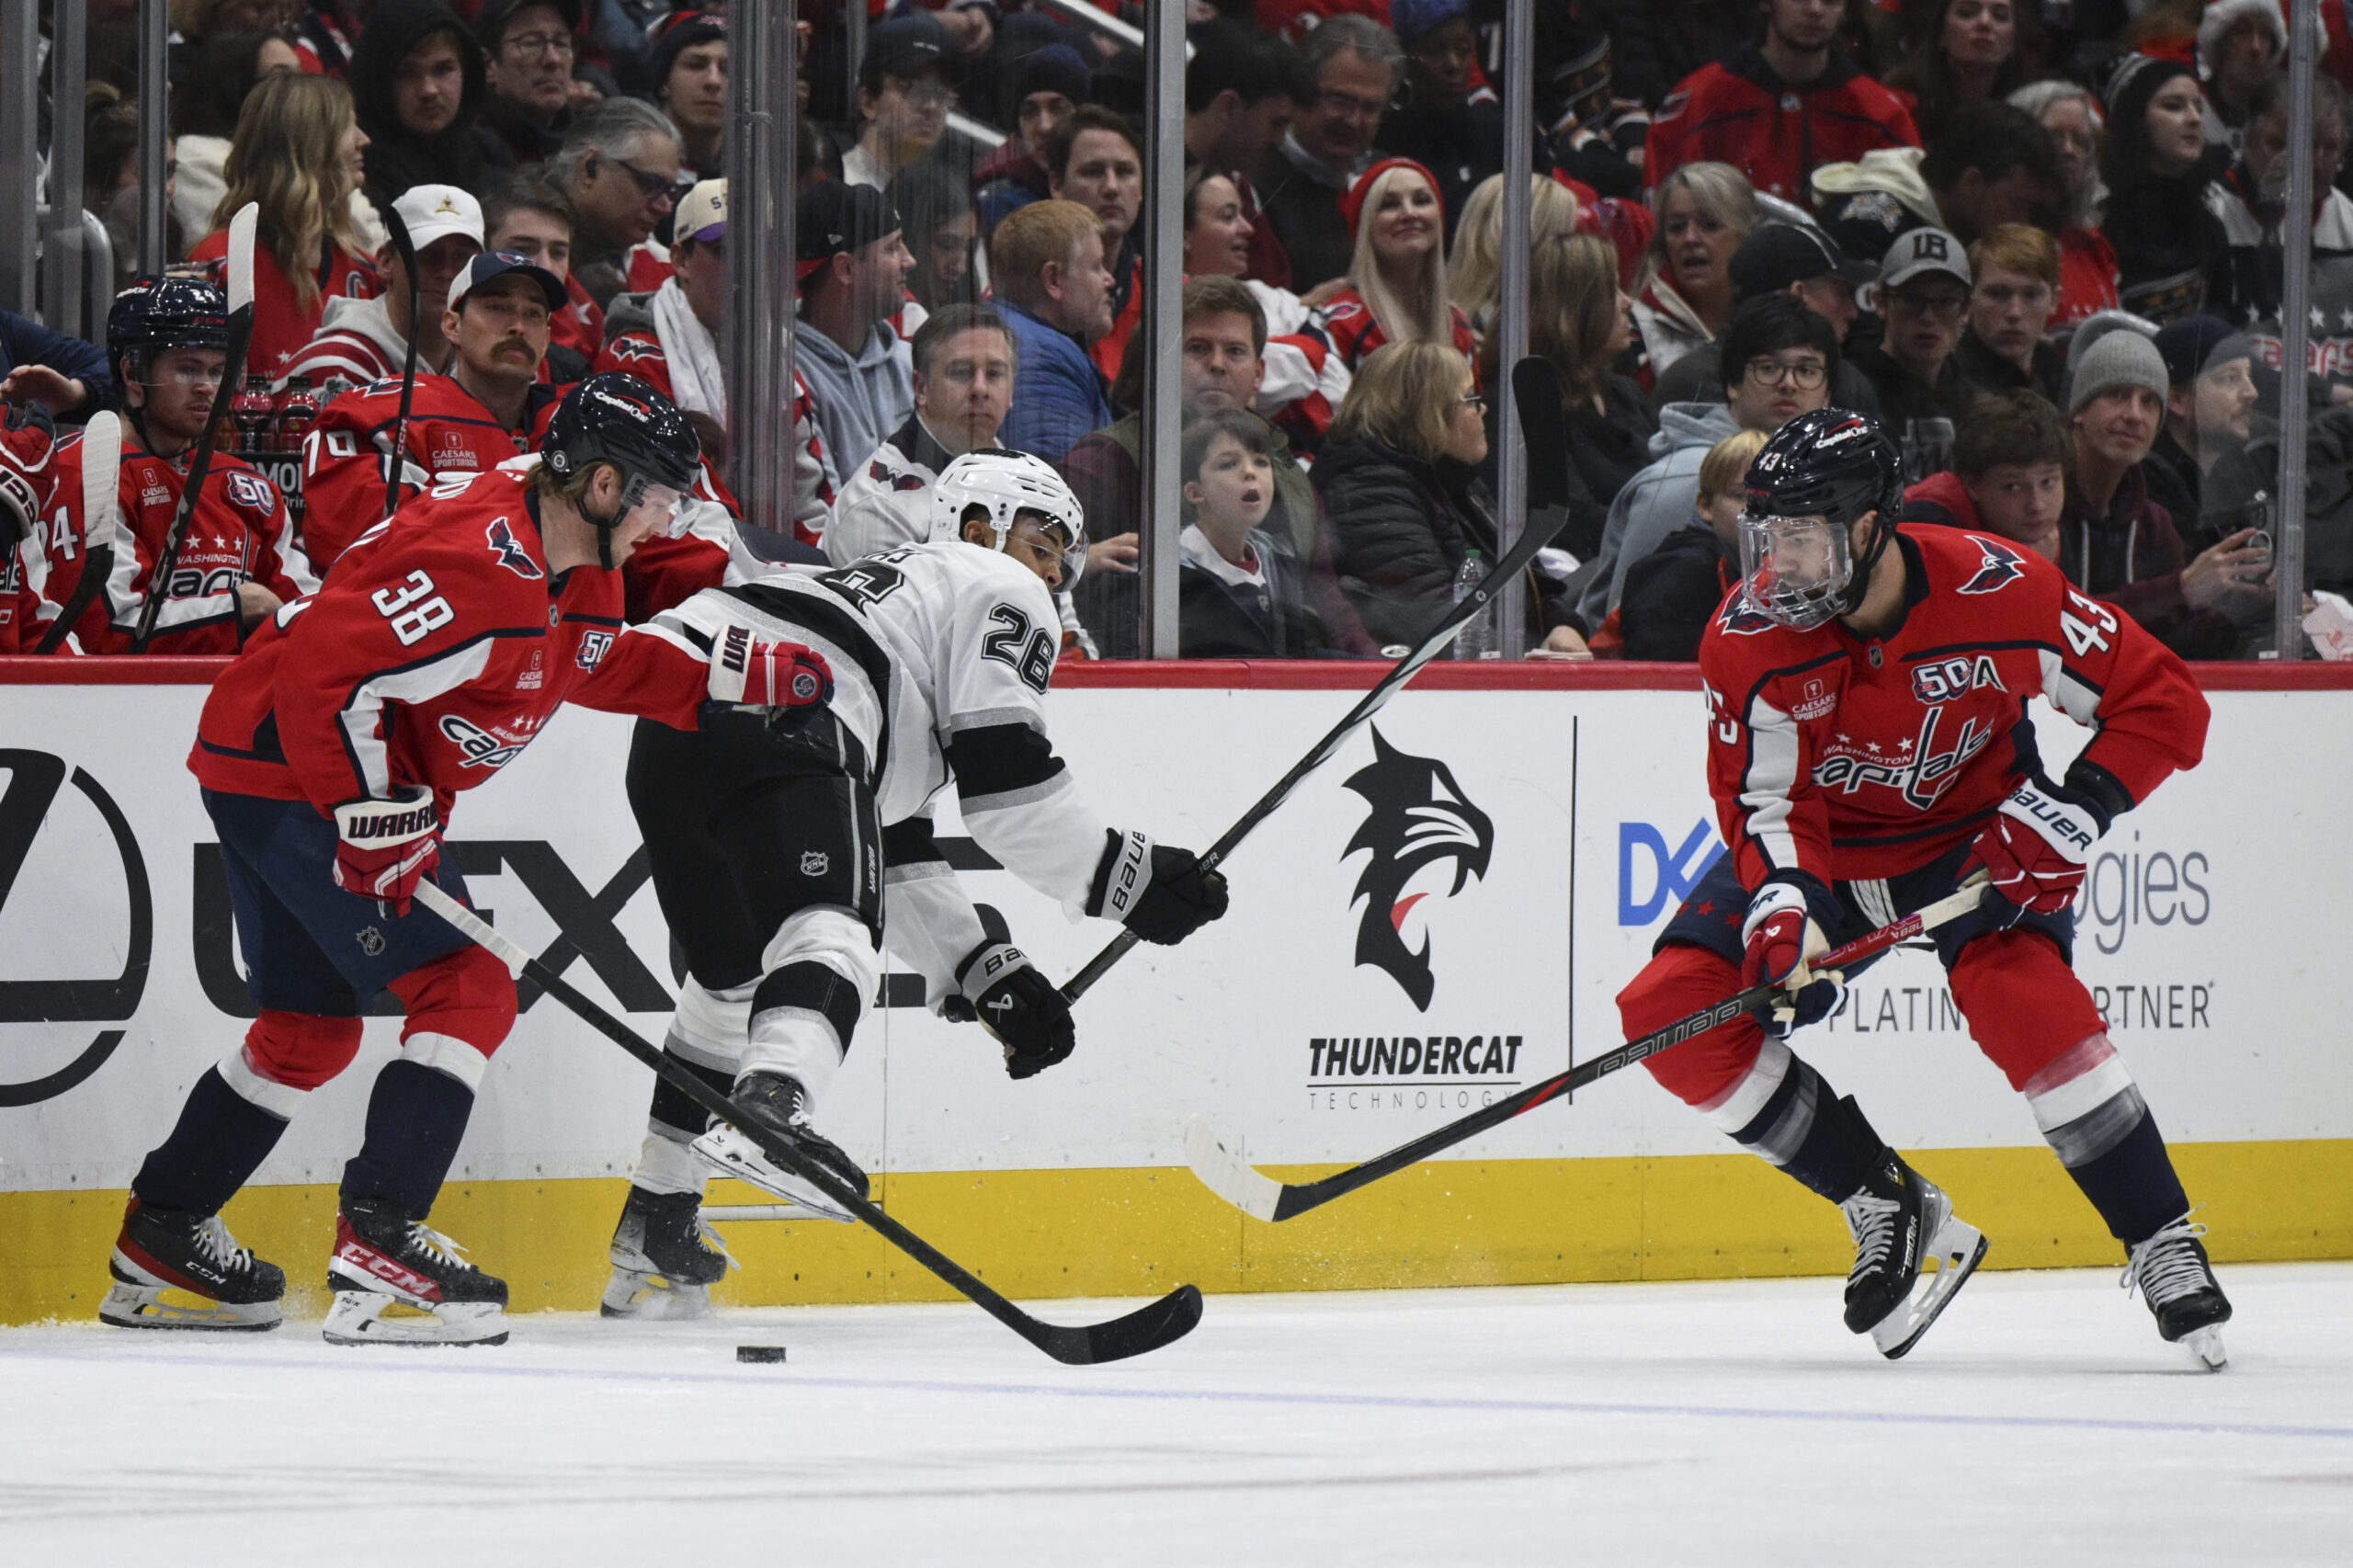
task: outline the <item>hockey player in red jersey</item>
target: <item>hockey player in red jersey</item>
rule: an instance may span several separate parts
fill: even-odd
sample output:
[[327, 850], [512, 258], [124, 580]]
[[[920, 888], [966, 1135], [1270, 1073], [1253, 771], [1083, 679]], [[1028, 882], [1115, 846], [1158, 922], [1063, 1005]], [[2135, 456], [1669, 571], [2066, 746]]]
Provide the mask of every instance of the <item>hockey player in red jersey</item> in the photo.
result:
[[[830, 694], [826, 670], [806, 649], [754, 640], [739, 650], [753, 668], [724, 671], [676, 639], [623, 629], [618, 565], [639, 541], [674, 521], [697, 461], [693, 436], [673, 405], [631, 378], [605, 375], [574, 388], [551, 422], [540, 456], [441, 484], [352, 549], [320, 595], [286, 606], [212, 687], [190, 761], [220, 838], [256, 1017], [243, 1044], [199, 1078], [172, 1131], [135, 1176], [101, 1318], [127, 1327], [267, 1328], [277, 1324], [284, 1274], [237, 1245], [217, 1213], [268, 1153], [309, 1092], [348, 1066], [361, 1040], [360, 1013], [381, 990], [392, 989], [406, 1010], [401, 1053], [375, 1078], [362, 1146], [343, 1175], [325, 1335], [334, 1342], [504, 1340], [505, 1283], [460, 1259], [454, 1244], [425, 1224], [466, 1125], [477, 1085], [517, 1015], [517, 989], [502, 965], [411, 898], [425, 877], [462, 900], [463, 882], [439, 849], [454, 795], [495, 777], [567, 699], [691, 728], [712, 699], [756, 708], [809, 706]], [[394, 1303], [424, 1310], [423, 1317], [384, 1316]]]
[[[1785, 1042], [1790, 1031], [1834, 1011], [1839, 986], [1802, 969], [1802, 960], [1941, 899], [1980, 867], [1991, 880], [1981, 908], [1934, 933], [1953, 996], [1980, 1047], [2025, 1096], [2046, 1140], [2121, 1244], [2164, 1339], [2187, 1343], [2211, 1367], [2223, 1363], [2219, 1325], [2230, 1316], [2157, 1126], [2071, 962], [2075, 899], [2097, 837], [2174, 771], [2200, 760], [2209, 710], [2180, 661], [2126, 617], [2076, 593], [2050, 562], [1995, 538], [1950, 528], [1893, 527], [1903, 492], [1901, 455], [1873, 419], [1831, 408], [1792, 419], [1751, 467], [1742, 526], [1743, 577], [1703, 636], [1699, 655], [1710, 719], [1709, 779], [1728, 851], [1700, 881], [1618, 1003], [1631, 1039], [1761, 982], [1786, 983], [1787, 1006], [1713, 1029], [1645, 1061], [1655, 1079], [1745, 1146], [1842, 1209], [1858, 1248], [1846, 1291], [1846, 1323], [1893, 1358], [1909, 1350], [1984, 1256], [1984, 1239]], [[2024, 706], [2036, 694], [2096, 734], [2057, 784], [2041, 768]]]
[[[128, 653], [184, 489], [195, 446], [209, 436], [212, 398], [226, 368], [226, 299], [203, 278], [170, 274], [142, 278], [116, 298], [108, 316], [108, 350], [125, 403], [117, 537], [110, 540], [90, 540], [82, 513], [81, 442], [62, 445], [46, 540], [49, 579], [43, 592], [68, 613], [83, 653]], [[274, 484], [247, 463], [216, 451], [173, 568], [147, 653], [175, 654], [233, 654], [264, 618], [315, 585], [309, 563], [291, 536], [289, 510]], [[95, 547], [107, 569], [102, 578], [83, 582]]]
[[[418, 374], [402, 441], [400, 502], [444, 480], [488, 471], [528, 450], [543, 433], [563, 390], [537, 381], [550, 341], [550, 315], [564, 305], [563, 285], [551, 273], [517, 256], [486, 252], [472, 258], [453, 279], [440, 331], [455, 350], [448, 375]], [[402, 383], [396, 377], [345, 392], [325, 404], [304, 441], [304, 544], [323, 578], [338, 556], [383, 516], [391, 444], [399, 423]]]
[[47, 564], [38, 543], [42, 516], [47, 509], [58, 470], [54, 430], [46, 408], [30, 402], [6, 407], [0, 429], [0, 655], [34, 653], [58, 610], [42, 594]]

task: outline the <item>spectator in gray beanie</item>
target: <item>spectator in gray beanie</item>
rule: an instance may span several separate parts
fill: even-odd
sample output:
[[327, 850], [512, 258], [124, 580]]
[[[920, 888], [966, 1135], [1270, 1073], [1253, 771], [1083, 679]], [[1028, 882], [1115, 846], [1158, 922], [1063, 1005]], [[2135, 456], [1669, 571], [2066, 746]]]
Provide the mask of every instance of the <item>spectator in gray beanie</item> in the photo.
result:
[[2113, 603], [2183, 658], [2229, 658], [2241, 651], [2241, 628], [2252, 627], [2268, 612], [2268, 551], [2257, 552], [2249, 529], [2186, 563], [2183, 542], [2167, 510], [2149, 496], [2147, 457], [2164, 426], [2170, 386], [2165, 362], [2150, 336], [2120, 328], [2099, 335], [2075, 361], [2069, 401], [2075, 459], [2061, 521], [2058, 564], [2081, 593]]

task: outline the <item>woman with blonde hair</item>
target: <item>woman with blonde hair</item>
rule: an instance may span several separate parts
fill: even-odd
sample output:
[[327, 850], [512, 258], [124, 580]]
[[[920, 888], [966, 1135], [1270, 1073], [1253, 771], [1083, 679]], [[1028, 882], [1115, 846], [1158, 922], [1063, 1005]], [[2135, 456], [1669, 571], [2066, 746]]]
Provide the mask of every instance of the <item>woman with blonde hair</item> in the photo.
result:
[[214, 231], [192, 249], [192, 262], [219, 262], [226, 256], [226, 224], [249, 201], [259, 205], [255, 260], [255, 326], [247, 369], [277, 379], [316, 334], [329, 297], [369, 298], [380, 292], [381, 281], [354, 224], [349, 198], [360, 186], [367, 137], [358, 127], [350, 94], [340, 80], [280, 71], [265, 76], [244, 100], [224, 172], [227, 189], [212, 216]]
[[1701, 345], [1713, 342], [1730, 318], [1734, 301], [1729, 271], [1731, 256], [1758, 220], [1755, 194], [1747, 178], [1729, 164], [1704, 161], [1682, 165], [1662, 180], [1655, 196], [1657, 230], [1637, 281], [1633, 317], [1646, 358], [1640, 380], [1647, 390], [1661, 371]]
[[[1483, 337], [1491, 333], [1500, 303], [1500, 261], [1504, 177], [1498, 174], [1480, 182], [1465, 202], [1446, 267], [1449, 296]], [[1538, 247], [1550, 238], [1575, 233], [1581, 213], [1575, 195], [1550, 176], [1531, 176], [1530, 242]]]
[[[1478, 551], [1491, 565], [1498, 557], [1498, 532], [1492, 506], [1475, 473], [1489, 453], [1483, 405], [1472, 366], [1449, 344], [1421, 340], [1391, 344], [1362, 362], [1333, 426], [1331, 440], [1311, 472], [1332, 530], [1334, 562], [1345, 594], [1375, 642], [1387, 646], [1415, 642], [1451, 601], [1453, 580], [1470, 551]], [[1563, 627], [1546, 645], [1568, 652], [1584, 646], [1566, 627], [1557, 585], [1532, 575], [1529, 631], [1535, 639]]]
[[1353, 183], [1339, 205], [1355, 245], [1347, 283], [1322, 310], [1322, 322], [1335, 349], [1352, 371], [1385, 345], [1403, 342], [1451, 343], [1469, 363], [1476, 358], [1477, 339], [1467, 315], [1449, 300], [1443, 246], [1444, 215], [1436, 180], [1425, 167], [1410, 160], [1390, 159], [1375, 163]]

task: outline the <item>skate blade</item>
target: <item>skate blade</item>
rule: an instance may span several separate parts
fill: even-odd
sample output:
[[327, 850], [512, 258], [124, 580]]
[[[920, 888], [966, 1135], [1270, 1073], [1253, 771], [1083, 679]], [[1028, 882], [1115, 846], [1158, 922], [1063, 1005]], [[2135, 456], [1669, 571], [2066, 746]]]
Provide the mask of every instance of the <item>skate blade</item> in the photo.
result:
[[784, 1198], [808, 1212], [809, 1217], [842, 1223], [855, 1223], [855, 1217], [809, 1182], [771, 1164], [748, 1137], [731, 1126], [719, 1127], [697, 1138], [689, 1147], [693, 1155], [720, 1174], [740, 1179], [775, 1196]]
[[412, 1307], [395, 1298], [374, 1290], [338, 1290], [322, 1330], [325, 1343], [345, 1346], [377, 1344], [439, 1345], [504, 1345], [509, 1337], [502, 1306], [494, 1302], [445, 1303], [427, 1309]]
[[2189, 1350], [2208, 1370], [2221, 1370], [2227, 1365], [2228, 1358], [2222, 1342], [2220, 1324], [2210, 1324], [2188, 1333], [2178, 1342]]
[[1978, 1267], [1990, 1245], [1978, 1230], [1954, 1218], [1948, 1218], [1932, 1238], [1936, 1250], [1924, 1261], [1923, 1267], [1904, 1302], [1870, 1330], [1874, 1344], [1886, 1359], [1900, 1359], [1923, 1337], [1949, 1301]]
[[103, 1323], [125, 1328], [188, 1330], [219, 1332], [264, 1332], [277, 1328], [283, 1319], [278, 1301], [240, 1304], [227, 1303], [173, 1287], [142, 1286], [117, 1281], [102, 1302], [97, 1314]]
[[708, 1286], [676, 1284], [657, 1272], [617, 1267], [599, 1303], [602, 1318], [644, 1321], [692, 1321], [707, 1319], [713, 1315]]

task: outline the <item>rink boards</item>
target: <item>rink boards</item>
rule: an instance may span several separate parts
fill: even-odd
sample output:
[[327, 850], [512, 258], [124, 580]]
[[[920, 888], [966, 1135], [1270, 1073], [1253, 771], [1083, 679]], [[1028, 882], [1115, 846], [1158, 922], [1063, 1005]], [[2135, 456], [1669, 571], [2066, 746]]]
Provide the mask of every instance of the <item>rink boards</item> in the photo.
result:
[[[1234, 855], [1233, 915], [1179, 949], [1138, 949], [1081, 1003], [1078, 1054], [1041, 1078], [1012, 1084], [984, 1035], [936, 1020], [889, 976], [822, 1116], [902, 1218], [1011, 1294], [1130, 1294], [1188, 1278], [1211, 1290], [1701, 1277], [1843, 1271], [1848, 1248], [1836, 1213], [1726, 1142], [1637, 1069], [1507, 1125], [1444, 1160], [1278, 1228], [1224, 1209], [1182, 1169], [1183, 1121], [1203, 1111], [1256, 1164], [1307, 1170], [1365, 1158], [1618, 1042], [1613, 994], [1720, 846], [1702, 778], [1702, 706], [1689, 669], [1435, 667]], [[0, 1322], [91, 1312], [128, 1178], [204, 1068], [237, 1044], [247, 1012], [215, 838], [184, 765], [210, 661], [0, 661]], [[2340, 1045], [2353, 973], [2342, 952], [2353, 680], [2313, 669], [2211, 671], [2209, 759], [2118, 824], [2092, 867], [2076, 957], [2226, 1258], [2353, 1256], [2353, 1061]], [[451, 840], [479, 907], [597, 999], [658, 1039], [675, 977], [621, 785], [629, 722], [572, 709], [453, 813]], [[643, 1122], [650, 1075], [553, 1004], [533, 997], [493, 1065], [437, 1220], [531, 1306], [586, 1306]], [[2024, 1105], [1973, 1047], [1928, 954], [1901, 952], [1868, 973], [1805, 1051], [1990, 1234], [1993, 1267], [2106, 1262], [2115, 1251], [2039, 1139]], [[1351, 703], [1370, 674], [1335, 666], [1194, 665], [1066, 674], [1051, 702], [1056, 744], [1103, 818], [1192, 846], [1211, 840]], [[313, 1283], [373, 1071], [397, 1044], [397, 1018], [371, 1019], [356, 1069], [315, 1095], [229, 1218], [244, 1240]], [[742, 1222], [724, 1228], [745, 1267], [722, 1291], [745, 1303], [930, 1298], [939, 1288], [863, 1232], [814, 1223]], [[966, 839], [947, 800], [939, 832], [977, 898], [997, 905], [1050, 975], [1071, 973], [1112, 931], [1067, 920]], [[2039, 710], [2043, 748], [2056, 772], [2083, 733]]]

